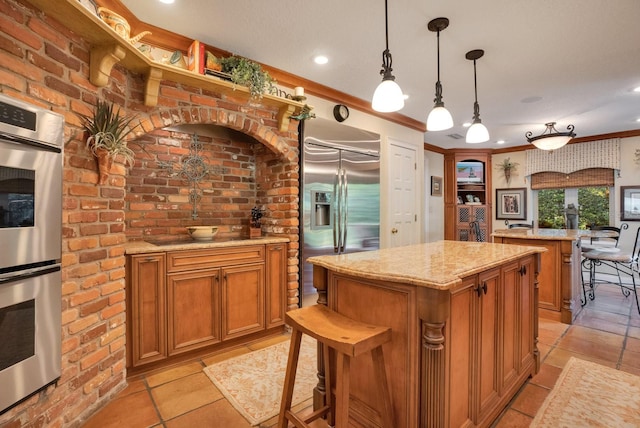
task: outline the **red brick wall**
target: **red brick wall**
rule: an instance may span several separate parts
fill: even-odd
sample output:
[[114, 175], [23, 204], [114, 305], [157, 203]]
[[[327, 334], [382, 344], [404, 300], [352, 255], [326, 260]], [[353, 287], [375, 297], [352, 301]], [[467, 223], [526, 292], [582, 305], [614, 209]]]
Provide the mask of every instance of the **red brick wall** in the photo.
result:
[[[189, 145], [185, 136], [161, 131], [166, 126], [190, 123], [216, 124], [241, 131], [255, 139], [256, 143], [230, 142], [229, 147], [247, 157], [247, 164], [236, 166], [233, 159], [221, 158], [222, 141], [207, 141], [213, 162], [225, 162], [230, 173], [202, 186], [210, 192], [199, 209], [200, 221], [218, 222], [232, 233], [235, 225], [245, 227], [247, 210], [256, 203], [268, 209], [262, 231], [289, 237], [291, 241], [289, 259], [289, 303], [297, 303], [298, 163], [297, 121], [292, 122], [287, 132], [277, 131], [276, 111], [231, 97], [222, 98], [212, 93], [166, 81], [162, 81], [157, 108], [143, 107], [143, 79], [116, 65], [108, 87], [98, 88], [89, 82], [89, 45], [61, 24], [45, 16], [24, 0], [0, 0], [0, 92], [57, 111], [65, 116], [65, 142], [63, 200], [62, 375], [58, 382], [0, 415], [0, 427], [76, 427], [126, 385], [125, 351], [126, 347], [125, 255], [124, 248], [128, 235], [140, 239], [148, 228], [155, 232], [171, 234], [190, 222], [190, 205], [183, 202], [184, 181], [157, 176], [160, 172], [153, 164], [163, 157], [180, 157]], [[128, 171], [122, 163], [114, 163], [107, 184], [97, 187], [96, 162], [84, 145], [76, 112], [89, 113], [97, 98], [111, 101], [139, 117], [143, 125], [131, 147], [137, 151], [136, 165]], [[252, 176], [246, 166], [254, 168]]]

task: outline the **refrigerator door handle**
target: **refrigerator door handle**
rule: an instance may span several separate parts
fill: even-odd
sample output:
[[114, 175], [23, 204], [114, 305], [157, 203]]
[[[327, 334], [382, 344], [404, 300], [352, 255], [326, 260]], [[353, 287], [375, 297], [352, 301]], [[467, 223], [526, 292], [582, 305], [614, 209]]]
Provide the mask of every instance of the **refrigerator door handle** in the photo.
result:
[[340, 207], [339, 199], [340, 185], [340, 171], [338, 170], [335, 175], [334, 180], [333, 197], [332, 204], [334, 205], [333, 210], [333, 229], [332, 231], [333, 235], [334, 253], [339, 253], [339, 229]]
[[343, 233], [341, 247], [340, 251], [342, 254], [345, 250], [347, 240], [347, 236], [348, 212], [347, 198], [348, 194], [348, 180], [347, 173], [346, 169], [343, 169], [343, 178], [342, 183], [343, 189], [342, 194], [343, 198], [341, 203], [342, 207], [341, 209], [343, 214], [342, 222], [343, 226]]

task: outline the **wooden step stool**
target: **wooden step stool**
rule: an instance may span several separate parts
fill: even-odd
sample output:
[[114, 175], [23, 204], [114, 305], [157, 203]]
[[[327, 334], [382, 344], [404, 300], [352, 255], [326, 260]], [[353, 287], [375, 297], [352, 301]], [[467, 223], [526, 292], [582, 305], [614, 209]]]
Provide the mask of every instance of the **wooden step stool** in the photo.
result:
[[[328, 425], [338, 428], [348, 428], [349, 401], [350, 365], [351, 357], [356, 357], [368, 351], [372, 354], [375, 378], [380, 382], [379, 397], [383, 427], [391, 428], [393, 420], [391, 398], [386, 375], [382, 345], [391, 340], [391, 328], [367, 324], [348, 318], [322, 305], [316, 305], [288, 311], [285, 315], [286, 324], [292, 327], [292, 335], [278, 424], [278, 428], [286, 428], [289, 420], [298, 428], [309, 427], [308, 423], [329, 413]], [[323, 345], [323, 355], [325, 363], [325, 405], [303, 420], [291, 411], [291, 405], [302, 335], [304, 333], [314, 338]], [[335, 415], [332, 409], [331, 378], [329, 358], [329, 347], [336, 352], [336, 362]]]

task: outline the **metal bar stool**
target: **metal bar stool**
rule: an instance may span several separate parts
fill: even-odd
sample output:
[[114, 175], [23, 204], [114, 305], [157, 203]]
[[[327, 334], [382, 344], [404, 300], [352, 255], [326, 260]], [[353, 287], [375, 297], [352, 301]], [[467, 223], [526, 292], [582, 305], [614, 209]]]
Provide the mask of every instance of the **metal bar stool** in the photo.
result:
[[[362, 323], [346, 317], [322, 305], [315, 305], [290, 311], [285, 314], [286, 324], [292, 327], [292, 335], [278, 424], [278, 428], [287, 428], [289, 420], [298, 428], [308, 427], [310, 422], [329, 414], [328, 424], [337, 428], [347, 428], [349, 409], [349, 380], [351, 358], [370, 351], [373, 359], [374, 375], [380, 383], [379, 398], [383, 427], [392, 428], [393, 419], [391, 399], [385, 369], [382, 345], [391, 340], [391, 328]], [[302, 334], [307, 334], [323, 344], [323, 353], [325, 364], [325, 379], [326, 403], [303, 420], [291, 411], [292, 399]], [[336, 352], [336, 374], [330, 373], [329, 348]], [[335, 376], [335, 409], [332, 410], [331, 376]]]

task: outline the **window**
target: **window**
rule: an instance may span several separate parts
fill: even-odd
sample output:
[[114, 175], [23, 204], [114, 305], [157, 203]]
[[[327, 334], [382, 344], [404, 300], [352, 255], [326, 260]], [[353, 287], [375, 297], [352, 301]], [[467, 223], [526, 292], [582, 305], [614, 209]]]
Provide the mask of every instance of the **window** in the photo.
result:
[[533, 192], [537, 204], [538, 224], [539, 228], [549, 228], [560, 229], [566, 226], [565, 209], [571, 202], [579, 208], [578, 223], [578, 229], [585, 229], [591, 225], [610, 225], [612, 201], [610, 200], [612, 195], [611, 188], [604, 186], [596, 186], [592, 187], [585, 187], [562, 189], [544, 189]]

